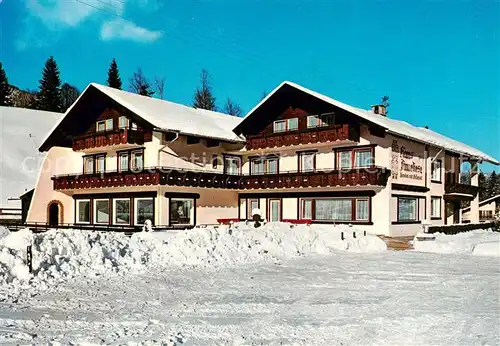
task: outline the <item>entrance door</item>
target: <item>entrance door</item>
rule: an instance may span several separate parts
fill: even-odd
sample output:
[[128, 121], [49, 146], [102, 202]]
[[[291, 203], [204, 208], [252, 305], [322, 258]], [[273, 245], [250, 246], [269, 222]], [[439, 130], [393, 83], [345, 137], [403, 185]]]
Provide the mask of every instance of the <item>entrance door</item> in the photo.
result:
[[52, 226], [58, 226], [59, 224], [59, 207], [57, 203], [51, 203], [49, 207], [49, 225]]
[[278, 199], [273, 199], [269, 200], [269, 218], [271, 222], [274, 222], [281, 221], [281, 201]]

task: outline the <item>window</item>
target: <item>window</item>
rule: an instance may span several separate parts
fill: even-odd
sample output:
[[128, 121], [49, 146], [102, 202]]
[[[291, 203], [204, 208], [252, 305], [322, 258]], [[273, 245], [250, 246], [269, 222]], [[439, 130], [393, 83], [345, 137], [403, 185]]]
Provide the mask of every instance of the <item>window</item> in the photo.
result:
[[213, 154], [212, 157], [212, 167], [213, 169], [217, 169], [218, 165], [218, 156], [217, 154]]
[[352, 199], [319, 199], [315, 201], [315, 219], [318, 220], [348, 221], [352, 220]]
[[352, 168], [352, 155], [351, 151], [342, 151], [338, 153], [338, 169], [348, 169]]
[[290, 118], [292, 119], [280, 120], [274, 121], [273, 126], [273, 130], [275, 133], [280, 132], [293, 131], [298, 129], [298, 118]]
[[249, 218], [252, 218], [253, 210], [256, 209], [260, 209], [259, 206], [259, 199], [249, 199], [248, 202], [248, 212]]
[[278, 199], [270, 199], [269, 202], [269, 221], [272, 222], [277, 222], [281, 220], [281, 201]]
[[119, 160], [119, 164], [118, 167], [120, 172], [127, 171], [129, 170], [129, 157], [128, 152], [121, 152], [123, 153], [119, 153], [118, 160]]
[[442, 179], [441, 178], [442, 172], [441, 174], [442, 168], [442, 163], [440, 160], [436, 160], [431, 163], [431, 180], [434, 182], [441, 182]]
[[113, 130], [114, 126], [113, 119], [107, 119], [106, 122], [106, 131], [108, 131]]
[[493, 211], [491, 210], [480, 210], [479, 212], [479, 216], [481, 220], [489, 220], [493, 219]]
[[96, 173], [101, 173], [105, 172], [105, 166], [106, 156], [104, 155], [99, 155], [101, 156], [96, 156]]
[[146, 220], [151, 220], [149, 221], [154, 222], [154, 198], [135, 198], [135, 225], [143, 225]]
[[312, 219], [312, 205], [313, 201], [312, 200], [304, 199], [305, 200], [301, 200], [301, 219]]
[[441, 218], [441, 198], [439, 197], [431, 197], [431, 218]]
[[97, 132], [101, 132], [106, 130], [106, 122], [104, 121], [98, 121], [96, 124], [96, 130]]
[[418, 221], [418, 205], [417, 198], [407, 197], [398, 197], [398, 221]]
[[109, 224], [110, 218], [110, 208], [109, 210], [110, 203], [108, 199], [99, 199], [101, 200], [96, 199], [95, 201], [94, 199], [94, 207], [95, 213], [94, 211], [95, 218], [94, 222], [97, 224]]
[[361, 221], [368, 221], [369, 219], [369, 200], [367, 199], [357, 199], [356, 202], [356, 220]]
[[267, 159], [267, 174], [277, 174], [278, 172], [278, 158]]
[[184, 198], [170, 198], [170, 225], [194, 225], [194, 215], [195, 211], [194, 204], [194, 199]]
[[239, 175], [240, 173], [241, 162], [241, 158], [236, 156], [226, 156], [224, 160], [225, 160], [225, 172], [226, 174], [235, 175]]
[[90, 174], [94, 173], [94, 157], [92, 156], [85, 156], [84, 159], [84, 174]]
[[143, 170], [144, 166], [144, 153], [141, 149], [140, 151], [135, 151], [131, 152], [131, 162], [130, 164], [131, 170], [136, 172], [139, 171]]
[[251, 165], [251, 173], [254, 175], [260, 175], [265, 173], [265, 164], [264, 160], [260, 159], [251, 159], [250, 163]]
[[124, 116], [120, 116], [119, 119], [119, 127], [120, 129], [124, 129], [129, 127], [129, 122], [128, 118]]
[[327, 113], [329, 114], [316, 115], [312, 115], [307, 117], [307, 127], [309, 128], [322, 127], [326, 127], [334, 124], [334, 114], [332, 113]]
[[354, 153], [355, 158], [354, 167], [370, 167], [372, 164], [372, 152], [371, 148], [366, 150], [356, 150]]
[[130, 224], [130, 199], [114, 199], [114, 223], [117, 224]]
[[278, 158], [251, 158], [250, 161], [250, 171], [252, 175], [275, 174], [279, 173], [278, 172]]
[[299, 153], [299, 171], [302, 172], [307, 172], [314, 171], [315, 169], [315, 157], [316, 153], [314, 152], [301, 152], [303, 153]]
[[77, 212], [76, 210], [77, 218], [77, 223], [90, 223], [90, 200], [77, 200]]

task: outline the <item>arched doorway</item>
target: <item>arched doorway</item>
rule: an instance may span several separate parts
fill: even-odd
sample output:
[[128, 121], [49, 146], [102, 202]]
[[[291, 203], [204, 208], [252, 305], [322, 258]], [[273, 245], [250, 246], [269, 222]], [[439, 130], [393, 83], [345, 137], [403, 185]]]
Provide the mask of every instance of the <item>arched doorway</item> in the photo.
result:
[[50, 226], [58, 226], [59, 224], [59, 205], [57, 202], [53, 202], [49, 205], [48, 216], [48, 222]]

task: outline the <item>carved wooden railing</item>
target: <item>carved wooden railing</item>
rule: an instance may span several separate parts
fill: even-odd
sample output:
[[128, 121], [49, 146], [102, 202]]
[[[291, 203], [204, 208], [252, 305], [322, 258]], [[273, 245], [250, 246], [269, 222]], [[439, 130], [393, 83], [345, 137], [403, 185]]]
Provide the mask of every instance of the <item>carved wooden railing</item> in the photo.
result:
[[275, 133], [266, 135], [248, 136], [246, 147], [248, 150], [298, 145], [304, 144], [332, 142], [343, 140], [356, 140], [353, 132], [351, 128], [347, 123], [342, 125], [337, 125], [332, 128], [318, 128], [288, 132]]
[[139, 172], [107, 172], [99, 174], [81, 175], [76, 174], [52, 177], [55, 190], [84, 189], [136, 186], [159, 185], [182, 186], [225, 189], [265, 189], [282, 188], [356, 186], [386, 186], [390, 171], [384, 168], [374, 167], [344, 171], [326, 170], [306, 172], [283, 172], [278, 174], [256, 175], [230, 175], [217, 172], [178, 169], [165, 167], [155, 167], [145, 169]]
[[449, 194], [453, 193], [454, 194], [460, 194], [476, 196], [479, 191], [479, 187], [468, 184], [464, 184], [459, 182], [459, 176], [452, 173], [446, 173], [445, 178], [445, 193]]
[[74, 151], [84, 150], [92, 148], [109, 146], [113, 146], [125, 144], [142, 144], [146, 141], [150, 140], [151, 133], [140, 130], [124, 129], [120, 129], [111, 131], [98, 132], [77, 137], [73, 140], [73, 144], [72, 146]]

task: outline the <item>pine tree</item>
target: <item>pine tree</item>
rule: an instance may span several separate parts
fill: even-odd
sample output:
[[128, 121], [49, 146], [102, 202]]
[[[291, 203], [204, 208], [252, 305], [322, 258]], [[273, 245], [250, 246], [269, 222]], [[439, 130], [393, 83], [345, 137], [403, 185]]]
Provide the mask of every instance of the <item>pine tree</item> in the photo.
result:
[[1, 61], [0, 63], [0, 106], [12, 106], [13, 104], [11, 98], [11, 94], [12, 90], [8, 82], [8, 79], [5, 70], [4, 71]]
[[225, 102], [222, 112], [234, 116], [240, 117], [242, 114], [242, 110], [240, 106], [229, 98]]
[[494, 170], [492, 173], [490, 173], [487, 179], [486, 186], [486, 198], [489, 198], [495, 196], [498, 188], [499, 181], [499, 177]]
[[206, 69], [202, 69], [200, 77], [201, 86], [197, 88], [194, 95], [193, 106], [195, 108], [207, 109], [215, 112], [216, 108], [215, 102], [216, 100], [212, 93], [211, 77], [209, 73]]
[[484, 201], [487, 197], [486, 196], [486, 178], [483, 172], [480, 172], [478, 176], [479, 198], [481, 202], [483, 199]]
[[117, 64], [115, 59], [114, 57], [109, 67], [108, 74], [107, 85], [110, 87], [118, 89], [122, 89], [122, 83], [119, 72]]
[[40, 83], [36, 108], [40, 110], [43, 110], [55, 112], [62, 112], [61, 86], [60, 73], [56, 62], [52, 56], [46, 61], [42, 74], [42, 79], [38, 82]]
[[78, 98], [80, 94], [79, 90], [75, 87], [67, 83], [64, 83], [61, 88], [62, 107], [62, 111], [66, 111]]
[[135, 72], [133, 76], [130, 80], [130, 89], [134, 92], [141, 95], [151, 97], [154, 93], [154, 92], [151, 87], [151, 85], [145, 76], [140, 68], [138, 68], [137, 72]]

